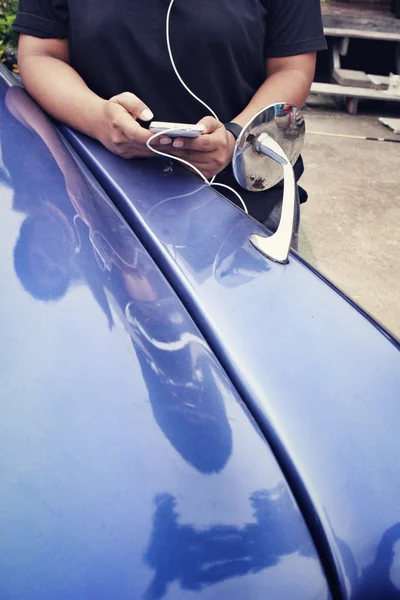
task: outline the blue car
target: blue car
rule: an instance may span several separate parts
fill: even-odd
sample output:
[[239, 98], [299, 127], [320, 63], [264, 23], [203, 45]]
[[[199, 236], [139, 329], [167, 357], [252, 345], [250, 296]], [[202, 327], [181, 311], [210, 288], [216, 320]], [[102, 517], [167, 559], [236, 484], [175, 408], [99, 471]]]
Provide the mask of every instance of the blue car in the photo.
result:
[[158, 159], [123, 161], [86, 136], [51, 122], [5, 69], [0, 66], [0, 257], [1, 300], [0, 305], [0, 600], [388, 600], [400, 598], [400, 346], [395, 339], [293, 252], [285, 265], [266, 258], [251, 241], [253, 235], [267, 236], [265, 228], [189, 172]]

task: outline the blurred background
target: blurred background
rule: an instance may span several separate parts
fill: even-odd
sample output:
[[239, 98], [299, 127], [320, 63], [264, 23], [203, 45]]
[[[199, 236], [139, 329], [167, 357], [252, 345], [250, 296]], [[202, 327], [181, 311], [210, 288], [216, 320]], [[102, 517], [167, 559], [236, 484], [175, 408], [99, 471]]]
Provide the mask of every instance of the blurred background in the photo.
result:
[[[309, 201], [303, 206], [300, 245], [300, 253], [398, 337], [400, 337], [400, 143], [400, 12], [400, 0], [375, 0], [365, 1], [350, 0], [321, 3], [328, 51], [320, 54], [313, 91], [305, 108], [308, 132], [304, 154], [306, 166], [303, 184], [309, 193]], [[381, 138], [395, 141], [379, 142], [350, 136]], [[393, 126], [388, 127], [380, 119]]]

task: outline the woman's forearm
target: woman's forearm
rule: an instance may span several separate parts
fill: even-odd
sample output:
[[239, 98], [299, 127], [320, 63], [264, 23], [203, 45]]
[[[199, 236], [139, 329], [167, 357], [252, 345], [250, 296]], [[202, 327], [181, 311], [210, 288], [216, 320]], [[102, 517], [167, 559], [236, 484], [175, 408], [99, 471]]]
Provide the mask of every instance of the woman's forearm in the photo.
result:
[[274, 59], [271, 61], [267, 61], [267, 79], [259, 89], [245, 109], [233, 120], [237, 123], [243, 126], [258, 112], [268, 105], [284, 102], [293, 104], [300, 108], [304, 105], [310, 91], [315, 69], [315, 54], [309, 54], [283, 59]]
[[309, 91], [309, 87], [302, 74], [294, 71], [295, 72], [286, 71], [288, 72], [277, 73], [271, 76], [259, 89], [248, 105], [234, 121], [243, 126], [257, 113], [265, 107], [275, 103], [291, 103], [301, 108], [306, 101]]
[[133, 93], [125, 92], [106, 100], [92, 92], [81, 77], [69, 64], [69, 48], [67, 40], [51, 39], [38, 39], [32, 36], [21, 35], [19, 45], [19, 66], [23, 82], [28, 92], [47, 113], [66, 124], [98, 140], [110, 151], [127, 159], [144, 156], [154, 156], [153, 152], [145, 145], [152, 134], [137, 121], [150, 121], [153, 117], [151, 110]]
[[60, 59], [50, 56], [32, 54], [19, 61], [21, 75], [25, 88], [44, 110], [55, 118], [92, 137], [97, 137], [97, 131], [98, 125], [105, 101], [91, 91], [82, 79], [70, 65]]

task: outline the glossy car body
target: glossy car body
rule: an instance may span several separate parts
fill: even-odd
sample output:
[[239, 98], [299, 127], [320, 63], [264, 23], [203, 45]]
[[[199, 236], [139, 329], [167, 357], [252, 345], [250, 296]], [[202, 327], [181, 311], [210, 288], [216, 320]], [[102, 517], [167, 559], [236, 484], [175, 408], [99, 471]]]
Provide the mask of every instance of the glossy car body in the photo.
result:
[[400, 501], [400, 475], [397, 469], [400, 373], [399, 344], [293, 254], [287, 266], [271, 263], [250, 246], [249, 234], [266, 231], [229, 202], [188, 174], [158, 160], [127, 162], [112, 155], [94, 141], [60, 126], [58, 134], [45, 116], [5, 72], [0, 82], [2, 171], [4, 182], [0, 186], [1, 236], [0, 370], [2, 385], [0, 433], [0, 597], [12, 600], [72, 599], [256, 599], [400, 598]]

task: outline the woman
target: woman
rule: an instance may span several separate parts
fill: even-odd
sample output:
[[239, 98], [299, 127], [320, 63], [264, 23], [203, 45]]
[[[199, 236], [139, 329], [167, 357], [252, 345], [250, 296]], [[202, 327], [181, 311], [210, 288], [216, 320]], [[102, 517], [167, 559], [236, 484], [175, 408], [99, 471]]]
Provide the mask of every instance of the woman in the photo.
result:
[[[165, 136], [156, 141], [167, 152], [188, 160], [209, 178], [219, 173], [219, 181], [230, 184], [241, 192], [252, 215], [272, 227], [270, 216], [281, 199], [281, 185], [265, 193], [243, 192], [234, 180], [230, 165], [236, 137], [224, 124], [233, 122], [242, 126], [262, 108], [272, 103], [286, 101], [301, 107], [307, 98], [315, 71], [316, 52], [325, 48], [319, 0], [176, 0], [171, 15], [171, 40], [174, 59], [182, 77], [189, 87], [217, 113], [219, 120], [204, 114], [205, 109], [191, 97], [179, 82], [172, 68], [166, 45], [166, 17], [170, 0], [152, 0], [151, 4], [136, 0], [20, 0], [20, 8], [13, 29], [21, 34], [19, 46], [19, 68], [25, 87], [40, 105], [54, 117], [100, 141], [111, 151], [127, 159], [152, 155], [145, 145], [151, 134], [144, 125], [154, 118], [159, 121], [204, 123], [207, 133], [194, 140], [171, 140]], [[303, 169], [301, 159], [295, 167], [297, 179], [301, 176]]]

